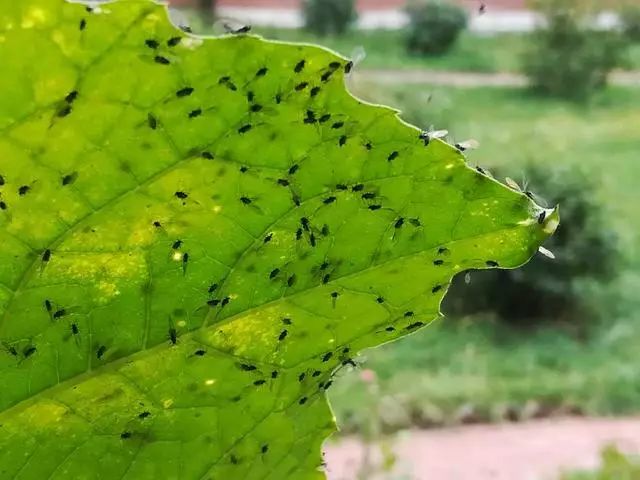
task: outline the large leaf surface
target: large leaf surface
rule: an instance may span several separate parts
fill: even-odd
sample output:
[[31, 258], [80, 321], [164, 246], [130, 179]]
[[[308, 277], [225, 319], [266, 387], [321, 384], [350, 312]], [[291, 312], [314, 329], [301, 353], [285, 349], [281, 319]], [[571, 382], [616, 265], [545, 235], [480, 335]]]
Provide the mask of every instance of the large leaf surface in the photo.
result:
[[248, 35], [204, 40], [170, 26], [164, 7], [145, 1], [129, 0], [92, 9], [58, 0], [0, 0], [0, 341], [0, 479], [76, 479], [322, 478], [320, 444], [335, 427], [324, 393], [334, 374], [358, 352], [416, 331], [439, 314], [439, 304], [453, 275], [469, 268], [514, 267], [524, 263], [556, 226], [558, 217], [468, 166], [457, 149], [433, 139], [426, 147], [417, 130], [400, 122], [393, 110], [367, 105], [349, 96], [343, 85], [347, 61], [317, 47], [271, 43]]

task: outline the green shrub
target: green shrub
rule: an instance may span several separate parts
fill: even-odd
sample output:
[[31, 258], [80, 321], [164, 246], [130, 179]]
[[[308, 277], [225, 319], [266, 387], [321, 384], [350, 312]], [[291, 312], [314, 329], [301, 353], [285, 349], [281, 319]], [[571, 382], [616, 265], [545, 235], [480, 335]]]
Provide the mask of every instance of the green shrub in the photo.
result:
[[613, 278], [618, 266], [617, 238], [607, 224], [605, 212], [592, 193], [597, 190], [593, 179], [580, 168], [563, 166], [555, 170], [532, 165], [526, 168], [526, 176], [530, 185], [553, 201], [553, 205], [561, 204], [564, 218], [571, 219], [559, 227], [556, 235], [545, 244], [557, 257], [553, 260], [538, 254], [529, 264], [518, 270], [493, 270], [473, 273], [471, 283], [466, 285], [462, 276], [456, 278], [452, 292], [448, 297], [445, 311], [462, 314], [480, 311], [494, 312], [499, 318], [514, 325], [529, 324], [531, 320], [552, 322], [573, 327], [584, 327], [595, 314], [589, 305], [590, 285], [593, 281], [605, 281]]
[[303, 4], [303, 12], [306, 29], [320, 35], [339, 34], [345, 33], [357, 17], [354, 0], [305, 0]]
[[410, 52], [419, 54], [438, 55], [445, 53], [453, 46], [460, 34], [467, 24], [467, 17], [465, 11], [456, 5], [439, 0], [432, 0], [424, 1], [420, 0], [412, 2], [406, 7], [410, 20], [409, 33], [407, 39], [407, 47]]
[[533, 34], [531, 45], [524, 57], [524, 72], [529, 78], [534, 89], [540, 93], [577, 100], [584, 100], [597, 91], [606, 86], [608, 74], [614, 69], [622, 65], [624, 56], [624, 38], [619, 32], [597, 30], [591, 26], [593, 17], [583, 10], [576, 7], [578, 0], [568, 0], [545, 3], [539, 9], [546, 19], [545, 26], [541, 27]]
[[640, 6], [628, 5], [622, 9], [620, 16], [623, 31], [626, 38], [631, 42], [640, 42]]

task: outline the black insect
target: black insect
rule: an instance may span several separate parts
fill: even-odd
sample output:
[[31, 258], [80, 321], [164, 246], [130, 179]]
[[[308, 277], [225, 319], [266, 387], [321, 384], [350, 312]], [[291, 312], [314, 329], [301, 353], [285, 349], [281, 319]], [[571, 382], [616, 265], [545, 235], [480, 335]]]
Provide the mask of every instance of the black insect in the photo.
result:
[[392, 161], [396, 159], [399, 155], [399, 152], [395, 151], [394, 151], [388, 156], [387, 160], [390, 161]]
[[286, 179], [278, 179], [277, 182], [280, 185], [285, 187], [290, 185], [290, 182]]
[[331, 116], [330, 114], [324, 114], [319, 118], [318, 122], [321, 123], [325, 123], [330, 120]]
[[300, 222], [305, 231], [309, 232], [309, 221], [306, 217], [302, 217], [300, 220]]
[[212, 300], [208, 300], [207, 303], [210, 307], [215, 307], [219, 305], [220, 304], [220, 300], [216, 299], [210, 299]]
[[231, 454], [230, 457], [230, 462], [235, 465], [237, 465], [239, 462], [238, 458], [233, 454]]
[[316, 370], [312, 373], [312, 377], [315, 377], [313, 378], [320, 376], [322, 372], [318, 370]]
[[175, 328], [174, 327], [170, 327], [168, 333], [168, 338], [172, 345], [176, 345], [177, 343], [177, 332]]
[[313, 97], [317, 96], [320, 93], [321, 89], [322, 88], [315, 86], [317, 87], [313, 87], [310, 91], [310, 96]]
[[101, 360], [106, 352], [107, 351], [107, 347], [103, 345], [102, 345], [100, 346], [99, 346], [96, 352], [96, 357], [97, 355], [98, 360]]
[[306, 112], [306, 116], [303, 121], [306, 124], [313, 124], [317, 122], [314, 111], [308, 110]]
[[72, 323], [71, 326], [71, 330], [73, 335], [78, 335], [79, 333], [79, 328], [76, 323]]
[[320, 266], [320, 270], [324, 271], [325, 270], [330, 266], [329, 262], [325, 261]]
[[336, 201], [338, 199], [334, 196], [332, 196], [325, 198], [323, 201], [324, 204], [330, 204]]
[[207, 160], [212, 160], [214, 159], [214, 155], [211, 152], [207, 151], [203, 151], [201, 154], [202, 158], [209, 159]]
[[208, 291], [209, 294], [213, 293], [218, 287], [218, 284], [214, 283], [209, 286]]
[[44, 305], [44, 306], [47, 312], [50, 313], [52, 312], [52, 304], [50, 300], [46, 299], [45, 298]]
[[253, 382], [253, 385], [258, 386], [260, 386], [266, 383], [266, 381], [262, 379], [261, 379]]
[[257, 370], [257, 367], [253, 365], [249, 364], [239, 364], [240, 369], [244, 371], [253, 371]]
[[176, 92], [176, 97], [180, 98], [184, 97], [189, 96], [194, 92], [194, 88], [190, 87], [185, 87], [177, 91]]
[[143, 419], [147, 418], [152, 415], [151, 414], [149, 411], [144, 411], [138, 415], [138, 418]]
[[263, 107], [262, 106], [258, 104], [253, 104], [255, 105], [251, 105], [250, 110], [251, 112], [256, 113], [262, 110]]
[[36, 347], [31, 345], [32, 346], [28, 346], [23, 349], [23, 355], [25, 359], [29, 358], [37, 352], [37, 348]]
[[304, 405], [307, 401], [308, 400], [307, 397], [302, 397], [299, 401], [298, 403], [301, 405]]
[[374, 199], [376, 196], [376, 194], [372, 192], [367, 192], [363, 194], [362, 193], [361, 198], [367, 200]]
[[180, 43], [182, 38], [178, 36], [174, 37], [172, 37], [167, 40], [167, 45], [170, 47], [174, 47], [178, 45]]
[[223, 26], [226, 32], [226, 33], [233, 34], [245, 34], [250, 32], [252, 27], [250, 26], [252, 25], [242, 25], [238, 27], [237, 28], [227, 23], [224, 23]]
[[244, 197], [240, 197], [240, 201], [245, 205], [248, 205], [252, 203], [252, 201], [249, 197], [243, 196]]
[[280, 269], [278, 268], [271, 270], [269, 277], [270, 279], [274, 279], [280, 272]]
[[330, 79], [334, 72], [332, 71], [328, 71], [324, 73], [323, 73], [320, 78], [321, 78], [321, 81], [325, 83]]
[[434, 260], [433, 263], [435, 266], [439, 266], [443, 265], [444, 261], [440, 259], [436, 259], [438, 260]]
[[412, 330], [423, 326], [425, 324], [422, 322], [416, 322], [411, 324], [406, 327], [406, 330]]
[[383, 297], [380, 296], [376, 298], [376, 302], [380, 304], [384, 303], [384, 301], [385, 301]]
[[367, 142], [364, 146], [365, 146], [365, 148], [369, 151], [371, 150], [373, 146], [371, 142]]
[[238, 129], [238, 133], [240, 134], [244, 134], [248, 132], [252, 129], [252, 125], [250, 124], [246, 124]]
[[79, 30], [82, 31], [86, 28], [86, 19], [81, 19], [80, 23], [79, 24]]
[[296, 275], [294, 274], [290, 276], [289, 277], [287, 280], [287, 285], [288, 287], [292, 287], [296, 282]]
[[358, 365], [353, 359], [349, 358], [346, 359], [342, 361], [342, 363], [343, 366], [349, 365], [353, 367], [353, 368], [357, 368], [358, 366]]
[[385, 328], [385, 331], [390, 332], [391, 332], [395, 331], [395, 327], [391, 326]]
[[271, 374], [271, 378], [276, 379], [278, 377], [279, 373], [278, 371], [272, 371]]
[[492, 260], [487, 260], [486, 263], [487, 266], [490, 267], [498, 267], [499, 265], [500, 264], [496, 261]]
[[288, 173], [291, 175], [295, 174], [298, 170], [299, 169], [299, 165], [295, 164], [289, 168]]
[[152, 114], [150, 112], [147, 117], [147, 122], [149, 127], [154, 130], [157, 128], [158, 124], [157, 118]]
[[153, 49], [157, 49], [159, 46], [159, 42], [154, 39], [148, 39], [146, 40], [145, 41], [145, 45], [150, 48]]
[[265, 76], [267, 74], [268, 70], [268, 68], [266, 67], [262, 67], [256, 72], [256, 76], [259, 77]]
[[186, 275], [187, 268], [190, 256], [188, 255], [190, 254], [185, 252], [182, 256], [182, 265], [183, 275]]
[[245, 173], [250, 169], [246, 166], [241, 166], [239, 170], [241, 173]]
[[274, 98], [276, 102], [276, 104], [280, 104], [282, 100], [282, 96], [279, 92], [278, 94], [276, 94]]
[[404, 313], [404, 317], [408, 318], [414, 316], [414, 312], [412, 311], [408, 311]]
[[449, 249], [445, 247], [440, 247], [438, 250], [438, 254], [445, 254], [449, 253]]
[[4, 186], [5, 184], [5, 180], [3, 176], [1, 174], [0, 177], [0, 186]]
[[401, 228], [404, 224], [404, 219], [403, 217], [399, 217], [396, 221], [394, 225], [395, 228], [397, 229]]
[[165, 57], [158, 55], [157, 54], [154, 58], [154, 61], [159, 64], [164, 65], [169, 65], [170, 63], [170, 61]]
[[268, 451], [269, 447], [266, 443], [265, 445], [262, 445], [261, 450], [261, 452], [262, 454], [266, 454]]
[[67, 104], [63, 106], [57, 111], [57, 116], [61, 118], [63, 118], [69, 115], [72, 111], [72, 106], [68, 104]]
[[352, 186], [352, 191], [354, 192], [358, 192], [363, 190], [364, 188], [364, 184], [363, 184], [359, 183], [361, 184], [356, 184]]
[[41, 257], [42, 262], [46, 263], [50, 261], [52, 254], [51, 250], [50, 249], [46, 249], [43, 253]]
[[172, 249], [176, 250], [181, 248], [182, 244], [183, 246], [183, 241], [181, 240], [176, 240], [172, 245]]
[[66, 316], [67, 312], [65, 309], [58, 309], [53, 315], [53, 319], [56, 320], [57, 320], [65, 316]]
[[299, 73], [304, 69], [306, 62], [304, 59], [298, 62], [294, 68], [295, 73]]
[[65, 96], [65, 101], [70, 104], [74, 102], [77, 98], [78, 94], [78, 91], [77, 90], [73, 90]]
[[0, 200], [0, 210], [7, 210], [7, 205], [4, 201]]
[[543, 211], [539, 214], [538, 219], [538, 224], [543, 224], [546, 218], [546, 213], [547, 212]]
[[306, 375], [306, 374], [307, 373], [303, 372], [299, 374], [298, 381], [301, 382], [305, 379]]
[[230, 300], [230, 297], [224, 297], [221, 301], [221, 307], [223, 307], [229, 304]]
[[350, 61], [346, 63], [344, 69], [345, 73], [348, 74], [351, 72], [354, 65], [354, 62], [352, 61]]
[[330, 278], [330, 274], [325, 274], [322, 278], [322, 282], [323, 284], [327, 284], [329, 282]]
[[301, 239], [303, 235], [303, 231], [302, 228], [298, 228], [296, 231], [296, 240], [300, 240]]
[[343, 127], [344, 126], [344, 122], [336, 122], [332, 124], [331, 128], [334, 129], [339, 129]]
[[368, 206], [368, 209], [374, 211], [379, 210], [383, 207], [381, 205], [377, 204], [376, 205], [372, 205]]
[[442, 286], [441, 285], [437, 285], [432, 288], [432, 293], [436, 293], [440, 291], [442, 288]]
[[300, 91], [305, 89], [308, 85], [308, 82], [301, 82], [301, 83], [297, 85], [294, 87], [296, 91]]
[[281, 320], [283, 324], [287, 325], [291, 325], [292, 324], [292, 320], [290, 318], [286, 318], [286, 317]]
[[67, 186], [73, 184], [76, 180], [78, 176], [77, 172], [73, 172], [62, 177], [61, 181], [62, 185], [63, 186]]
[[269, 243], [272, 239], [273, 237], [273, 233], [270, 233], [266, 235], [263, 241], [264, 244]]
[[342, 135], [339, 139], [339, 146], [341, 146], [341, 147], [345, 145], [347, 141], [347, 137], [346, 135]]
[[330, 360], [332, 358], [333, 354], [332, 352], [327, 352], [322, 358], [322, 362], [326, 362]]
[[280, 341], [282, 341], [287, 337], [288, 333], [288, 332], [285, 328], [279, 335], [278, 340]]
[[323, 387], [325, 389], [323, 390], [328, 390], [331, 386], [333, 382], [333, 381], [329, 380], [331, 381], [326, 382]]
[[419, 219], [417, 218], [412, 218], [408, 220], [411, 224], [413, 226], [417, 228], [417, 227], [421, 227], [422, 225]]
[[124, 440], [127, 439], [131, 438], [132, 434], [131, 432], [127, 431], [121, 433], [120, 438]]
[[341, 66], [340, 62], [336, 61], [334, 61], [330, 63], [329, 66], [330, 69], [335, 71], [336, 70]]
[[330, 232], [329, 226], [326, 224], [324, 224], [321, 230], [321, 234], [324, 236], [328, 236]]
[[27, 194], [31, 189], [31, 187], [27, 185], [22, 185], [24, 186], [19, 187], [18, 192], [20, 196], [23, 196]]
[[207, 351], [200, 349], [196, 351], [195, 350], [194, 355], [202, 357], [203, 356], [207, 353], [205, 352]]

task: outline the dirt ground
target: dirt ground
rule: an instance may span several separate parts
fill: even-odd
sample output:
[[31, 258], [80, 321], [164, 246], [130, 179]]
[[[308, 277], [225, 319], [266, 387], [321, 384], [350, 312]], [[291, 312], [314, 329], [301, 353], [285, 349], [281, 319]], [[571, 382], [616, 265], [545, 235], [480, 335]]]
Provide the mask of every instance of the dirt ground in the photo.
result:
[[[601, 449], [613, 443], [623, 452], [640, 454], [640, 417], [623, 419], [571, 418], [542, 420], [523, 423], [467, 426], [435, 430], [405, 432], [399, 435], [392, 444], [397, 460], [392, 476], [368, 474], [363, 477], [368, 479], [440, 480], [556, 480], [562, 470], [588, 469], [596, 467], [599, 463]], [[362, 442], [354, 438], [348, 438], [337, 442], [328, 442], [325, 449], [329, 480], [354, 480], [361, 465], [365, 450]], [[379, 449], [373, 449], [371, 458], [379, 462], [382, 456]]]

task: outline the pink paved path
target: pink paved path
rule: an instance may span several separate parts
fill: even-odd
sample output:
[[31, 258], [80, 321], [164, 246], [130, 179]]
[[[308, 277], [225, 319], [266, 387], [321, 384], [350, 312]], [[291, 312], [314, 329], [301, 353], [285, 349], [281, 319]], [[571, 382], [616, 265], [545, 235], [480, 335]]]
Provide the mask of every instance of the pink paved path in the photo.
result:
[[[422, 480], [556, 480], [561, 469], [592, 468], [599, 464], [600, 450], [608, 444], [614, 443], [624, 452], [640, 454], [640, 418], [622, 419], [602, 419], [568, 418], [543, 420], [525, 423], [468, 426], [436, 430], [407, 432], [396, 441], [394, 450], [399, 458], [394, 473], [407, 475], [397, 478]], [[362, 443], [352, 438], [336, 443], [328, 443], [325, 449], [329, 480], [353, 480], [363, 453]], [[368, 480], [383, 478], [369, 475]]]

